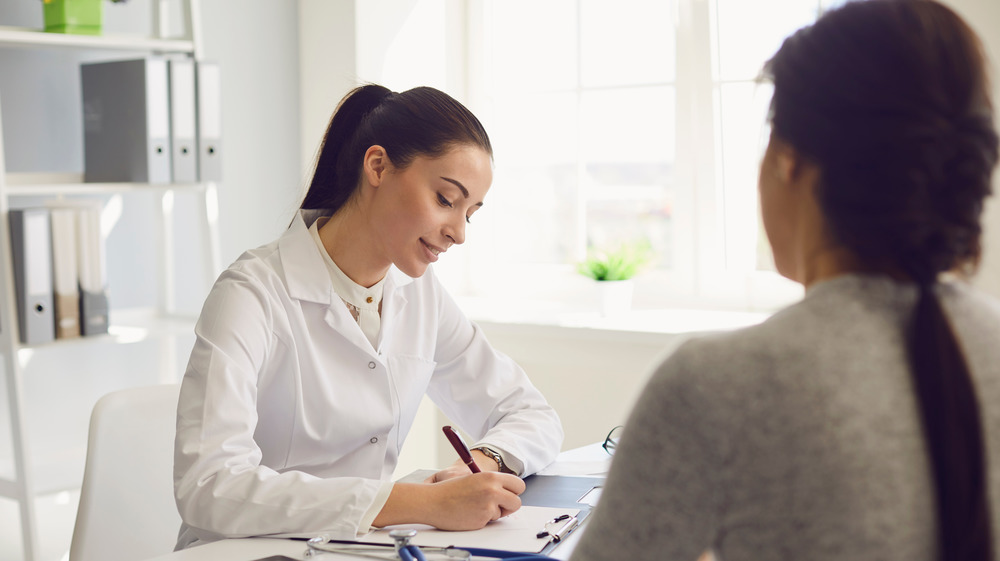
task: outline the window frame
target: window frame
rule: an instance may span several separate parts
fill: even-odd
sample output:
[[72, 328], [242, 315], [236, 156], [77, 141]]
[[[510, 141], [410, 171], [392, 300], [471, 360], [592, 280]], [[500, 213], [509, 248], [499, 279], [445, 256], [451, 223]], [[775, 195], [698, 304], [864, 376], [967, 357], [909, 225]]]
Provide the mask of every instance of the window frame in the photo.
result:
[[[675, 157], [671, 227], [689, 235], [672, 235], [672, 268], [646, 271], [635, 277], [634, 309], [687, 308], [758, 310], [772, 310], [802, 298], [802, 287], [772, 271], [755, 269], [733, 270], [725, 261], [726, 216], [721, 147], [721, 80], [717, 79], [719, 62], [717, 30], [713, 29], [714, 0], [674, 0], [674, 23], [677, 41], [675, 87], [676, 106]], [[449, 268], [446, 281], [459, 295], [523, 303], [526, 307], [544, 300], [553, 302], [552, 310], [578, 311], [590, 305], [596, 310], [592, 282], [576, 273], [574, 264], [518, 264], [514, 267], [493, 263], [490, 258], [496, 239], [486, 212], [473, 228], [468, 247], [464, 248], [461, 265]], [[469, 0], [458, 7], [465, 22], [464, 44], [464, 98], [474, 113], [482, 114], [488, 98], [487, 59], [491, 31], [485, 20], [488, 0]], [[580, 217], [574, 233], [578, 260], [585, 254], [586, 226]], [[578, 196], [574, 202], [578, 218], [583, 212], [587, 198]], [[581, 86], [578, 80], [576, 96], [589, 89]], [[578, 149], [579, 168], [584, 160]]]

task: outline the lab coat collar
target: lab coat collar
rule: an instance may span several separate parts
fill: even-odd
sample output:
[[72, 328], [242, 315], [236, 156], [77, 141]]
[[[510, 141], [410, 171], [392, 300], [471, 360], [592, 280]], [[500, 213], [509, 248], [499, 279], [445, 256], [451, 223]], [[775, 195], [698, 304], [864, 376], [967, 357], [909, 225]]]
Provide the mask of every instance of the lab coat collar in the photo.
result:
[[322, 210], [302, 210], [293, 220], [291, 225], [278, 242], [285, 282], [290, 296], [295, 299], [330, 305], [333, 293], [327, 271], [318, 247], [313, 242], [308, 231], [308, 226], [323, 214]]
[[378, 338], [378, 349], [380, 350], [385, 346], [389, 345], [393, 334], [397, 319], [407, 303], [407, 299], [398, 288], [413, 281], [413, 279], [407, 276], [393, 266], [387, 275], [386, 282], [383, 288], [383, 296], [381, 314], [381, 326]]
[[[371, 346], [345, 306], [333, 290], [325, 263], [319, 249], [309, 234], [308, 228], [316, 219], [331, 213], [323, 210], [301, 210], [293, 220], [289, 228], [278, 241], [288, 294], [293, 298], [327, 305], [331, 307], [326, 316], [327, 323], [360, 348], [371, 350]], [[382, 316], [378, 347], [382, 347], [391, 334], [397, 318], [406, 305], [407, 299], [398, 289], [414, 281], [394, 266], [390, 266], [383, 290]]]

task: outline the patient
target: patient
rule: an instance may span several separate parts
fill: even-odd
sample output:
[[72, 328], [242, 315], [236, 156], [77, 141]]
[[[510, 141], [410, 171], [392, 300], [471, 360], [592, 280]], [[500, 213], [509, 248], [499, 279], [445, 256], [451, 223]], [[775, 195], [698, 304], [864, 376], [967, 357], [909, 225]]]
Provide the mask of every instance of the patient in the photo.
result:
[[571, 560], [693, 560], [708, 550], [719, 560], [992, 560], [1000, 494], [1000, 304], [964, 282], [980, 260], [981, 213], [997, 158], [997, 143], [981, 44], [971, 30], [950, 8], [928, 0], [872, 0], [845, 4], [788, 38], [764, 69], [773, 86], [770, 141], [761, 165], [759, 187], [764, 224], [779, 273], [804, 285], [806, 298], [756, 327], [688, 342], [658, 367], [629, 420], [599, 505]]

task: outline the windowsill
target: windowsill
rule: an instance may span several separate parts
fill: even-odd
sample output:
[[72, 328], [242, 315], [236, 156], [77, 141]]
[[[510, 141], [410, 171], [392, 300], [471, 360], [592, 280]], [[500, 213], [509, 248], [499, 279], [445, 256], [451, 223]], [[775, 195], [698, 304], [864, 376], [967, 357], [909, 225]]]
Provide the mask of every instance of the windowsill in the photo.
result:
[[549, 301], [500, 301], [494, 298], [470, 297], [461, 297], [456, 300], [469, 318], [478, 323], [541, 326], [638, 333], [671, 334], [733, 330], [758, 324], [770, 316], [772, 312], [760, 312], [684, 309], [661, 309], [633, 310], [605, 316], [595, 311], [577, 308], [565, 303]]

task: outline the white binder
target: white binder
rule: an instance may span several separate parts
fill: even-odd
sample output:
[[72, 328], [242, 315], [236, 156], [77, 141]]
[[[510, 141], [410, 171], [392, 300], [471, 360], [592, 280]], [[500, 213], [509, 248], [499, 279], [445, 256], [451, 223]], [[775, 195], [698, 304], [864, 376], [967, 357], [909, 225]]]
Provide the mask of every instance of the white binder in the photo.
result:
[[77, 209], [70, 207], [61, 207], [49, 204], [51, 225], [53, 288], [55, 335], [57, 339], [79, 337], [81, 333], [80, 326], [80, 304], [77, 255]]
[[198, 164], [200, 181], [221, 181], [222, 170], [221, 153], [221, 130], [222, 126], [221, 111], [221, 73], [219, 65], [213, 62], [198, 61], [196, 75], [197, 105], [198, 145]]
[[84, 128], [84, 179], [88, 182], [110, 182], [169, 183], [171, 179], [171, 167], [167, 62], [163, 58], [150, 57], [141, 59], [81, 64]]
[[170, 119], [170, 137], [172, 168], [172, 179], [174, 183], [193, 183], [198, 181], [196, 134], [195, 75], [194, 61], [190, 59], [169, 59], [168, 64]]
[[52, 263], [49, 210], [43, 208], [10, 210], [8, 216], [11, 238], [12, 254], [20, 340], [24, 344], [38, 344], [54, 340], [55, 330], [52, 289]]
[[100, 225], [101, 205], [98, 203], [89, 205], [81, 205], [77, 217], [78, 232], [77, 243], [77, 251], [79, 271], [81, 331], [85, 336], [107, 333], [109, 324], [109, 308], [106, 281], [105, 247]]

